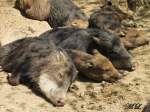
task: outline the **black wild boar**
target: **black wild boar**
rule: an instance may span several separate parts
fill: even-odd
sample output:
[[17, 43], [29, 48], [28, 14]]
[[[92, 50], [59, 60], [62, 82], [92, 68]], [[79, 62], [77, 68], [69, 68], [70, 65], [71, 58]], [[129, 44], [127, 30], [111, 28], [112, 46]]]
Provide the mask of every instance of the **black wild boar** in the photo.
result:
[[33, 84], [33, 88], [39, 89], [40, 92], [49, 100], [55, 105], [58, 106], [63, 106], [65, 102], [65, 97], [68, 89], [71, 84], [74, 80], [77, 74], [77, 71], [75, 66], [72, 62], [72, 61], [67, 54], [62, 48], [56, 47], [54, 43], [50, 40], [48, 41], [42, 38], [25, 38], [13, 42], [4, 46], [0, 48], [0, 64], [3, 70], [11, 74], [12, 75], [8, 76], [8, 81], [10, 84], [15, 86], [25, 79], [26, 79], [27, 83], [31, 83]]
[[118, 71], [112, 64], [109, 60], [96, 50], [93, 51], [93, 54], [89, 54], [78, 50], [67, 49], [67, 53], [70, 55], [78, 70], [84, 75], [90, 79], [97, 81], [101, 81], [106, 80], [104, 81], [112, 82], [116, 81], [116, 80], [121, 78], [122, 76]]
[[91, 14], [93, 15], [90, 16], [89, 23], [89, 27], [92, 28], [98, 28], [103, 30], [103, 29], [107, 30], [105, 29], [109, 30], [107, 29], [112, 30], [118, 30], [116, 29], [121, 28], [121, 18], [113, 12], [109, 11], [102, 12], [104, 11], [100, 10], [98, 11], [97, 11]]
[[104, 55], [111, 60], [111, 61], [116, 68], [121, 69], [129, 70], [130, 71], [135, 70], [135, 66], [132, 60], [132, 57], [128, 52], [124, 46], [121, 40], [121, 39], [109, 32], [105, 31], [99, 31], [103, 33], [96, 35], [97, 38], [94, 38], [95, 42], [97, 43], [96, 48]]
[[86, 28], [88, 25], [88, 19], [86, 15], [81, 11], [79, 7], [74, 4], [71, 0], [17, 0], [16, 5], [26, 16], [32, 19], [41, 20], [47, 20], [51, 27], [69, 26], [70, 26], [82, 28]]
[[120, 9], [117, 7], [113, 5], [108, 3], [109, 4], [104, 5], [102, 8], [95, 12], [94, 12], [90, 15], [89, 22], [89, 27], [92, 28], [96, 28], [100, 29], [109, 30], [111, 31], [112, 30], [114, 31], [119, 29], [121, 28], [121, 24], [122, 20], [128, 19], [132, 19], [132, 16], [129, 15], [125, 13]]
[[102, 54], [110, 59], [115, 67], [121, 69], [127, 69], [132, 70], [133, 65], [131, 56], [125, 48], [120, 39], [121, 38], [118, 38], [109, 32], [103, 30], [95, 29], [88, 29], [70, 28], [58, 28], [51, 31], [49, 31], [41, 35], [41, 36], [50, 40], [52, 40], [58, 45], [66, 49], [74, 49], [83, 51], [89, 53], [94, 49], [98, 49]]

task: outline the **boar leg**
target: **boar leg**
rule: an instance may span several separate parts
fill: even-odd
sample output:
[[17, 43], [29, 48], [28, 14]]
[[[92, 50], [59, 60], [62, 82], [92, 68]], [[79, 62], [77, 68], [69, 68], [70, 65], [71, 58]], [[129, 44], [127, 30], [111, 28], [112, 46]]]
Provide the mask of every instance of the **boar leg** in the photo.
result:
[[16, 86], [19, 85], [20, 81], [20, 75], [18, 74], [10, 74], [9, 72], [7, 79], [8, 79], [8, 83], [12, 85], [12, 86]]

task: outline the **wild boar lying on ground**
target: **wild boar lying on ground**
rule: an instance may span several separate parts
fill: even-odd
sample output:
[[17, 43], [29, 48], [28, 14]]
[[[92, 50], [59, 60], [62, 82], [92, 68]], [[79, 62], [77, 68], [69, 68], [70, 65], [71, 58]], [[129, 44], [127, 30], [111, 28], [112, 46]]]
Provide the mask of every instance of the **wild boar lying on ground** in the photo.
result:
[[110, 61], [96, 50], [93, 51], [93, 55], [77, 50], [67, 49], [67, 53], [70, 55], [78, 70], [84, 75], [90, 79], [97, 81], [101, 81], [106, 80], [104, 81], [112, 82], [116, 81], [116, 80], [121, 78], [122, 76], [115, 68]]
[[105, 4], [102, 8], [94, 12], [90, 15], [89, 23], [89, 27], [93, 28], [97, 28], [107, 30], [111, 30], [115, 31], [119, 29], [120, 27], [121, 29], [121, 24], [122, 20], [129, 19], [130, 19], [133, 17], [125, 13], [120, 9], [118, 7], [111, 4]]
[[88, 19], [86, 15], [81, 11], [79, 7], [78, 7], [70, 0], [17, 0], [16, 5], [16, 7], [20, 9], [26, 16], [32, 19], [40, 20], [44, 20], [48, 21], [48, 22], [52, 28], [54, 27], [67, 26], [71, 26], [75, 27], [86, 28], [88, 25]]
[[88, 29], [70, 28], [59, 28], [55, 29], [51, 30], [53, 31], [48, 31], [40, 36], [46, 38], [49, 40], [52, 40], [56, 43], [55, 44], [60, 46], [65, 49], [74, 49], [83, 51], [89, 53], [94, 49], [98, 49], [100, 52], [101, 53], [112, 61], [114, 66], [117, 68], [122, 69], [133, 70], [133, 65], [131, 56], [125, 48], [120, 39], [110, 33], [109, 32], [97, 29]]
[[132, 29], [127, 29], [125, 32], [125, 37], [122, 37], [121, 39], [124, 45], [128, 50], [131, 49], [136, 48], [140, 46], [145, 45], [149, 43], [149, 40], [145, 37], [144, 36], [144, 32], [140, 30]]
[[65, 97], [68, 89], [71, 84], [74, 80], [77, 74], [77, 72], [76, 68], [72, 62], [72, 61], [68, 56], [66, 52], [61, 48], [56, 47], [54, 43], [52, 41], [48, 41], [44, 39], [38, 38], [23, 38], [25, 39], [18, 40], [9, 44], [6, 45], [0, 48], [0, 64], [3, 70], [9, 73], [11, 73], [11, 76], [8, 76], [8, 82], [12, 85], [16, 86], [17, 85], [22, 81], [26, 79], [27, 82], [33, 84], [33, 88], [39, 89], [40, 92], [49, 100], [55, 105], [58, 106], [63, 106], [65, 102]]

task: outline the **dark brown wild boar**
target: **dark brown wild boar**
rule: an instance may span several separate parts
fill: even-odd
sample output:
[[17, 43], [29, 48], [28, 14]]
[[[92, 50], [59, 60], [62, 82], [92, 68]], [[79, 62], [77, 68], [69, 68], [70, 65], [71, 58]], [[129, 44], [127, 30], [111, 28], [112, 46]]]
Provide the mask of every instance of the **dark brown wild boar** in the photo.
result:
[[0, 48], [0, 64], [3, 70], [12, 74], [8, 76], [8, 82], [12, 85], [16, 86], [22, 82], [27, 81], [24, 83], [32, 84], [33, 88], [37, 90], [43, 94], [49, 100], [55, 105], [58, 106], [63, 106], [65, 103], [66, 95], [69, 87], [74, 80], [77, 75], [77, 71], [75, 66], [72, 61], [64, 50], [61, 48], [56, 47], [54, 43], [52, 41], [48, 41], [44, 39], [38, 38], [25, 38], [13, 42], [4, 46]]
[[50, 31], [48, 31], [40, 35], [40, 36], [45, 38], [48, 40], [53, 40], [56, 45], [60, 46], [65, 49], [71, 49], [80, 50], [84, 52], [91, 53], [93, 49], [96, 49], [110, 60], [116, 68], [121, 69], [130, 70], [134, 70], [133, 68], [132, 57], [126, 49], [121, 41], [121, 39], [109, 32], [102, 30], [91, 28], [92, 29], [86, 28], [88, 29], [70, 28], [58, 28]]
[[126, 29], [128, 30], [124, 33], [126, 33], [124, 38], [123, 36], [121, 39], [125, 47], [125, 48], [130, 49], [137, 48], [138, 47], [149, 43], [148, 39], [145, 37], [144, 36], [144, 32], [140, 30], [132, 29]]
[[68, 54], [70, 55], [77, 68], [79, 71], [80, 72], [84, 75], [90, 79], [97, 81], [101, 81], [105, 80], [103, 81], [113, 82], [121, 78], [122, 77], [120, 73], [118, 71], [112, 64], [109, 60], [96, 50], [93, 51], [93, 55], [77, 50], [67, 49]]
[[54, 27], [69, 26], [84, 28], [86, 28], [88, 25], [88, 19], [87, 17], [81, 9], [77, 6], [70, 0], [17, 0], [16, 5], [16, 7], [20, 9], [26, 16], [32, 19], [40, 20], [43, 21], [43, 20], [47, 21], [52, 28]]

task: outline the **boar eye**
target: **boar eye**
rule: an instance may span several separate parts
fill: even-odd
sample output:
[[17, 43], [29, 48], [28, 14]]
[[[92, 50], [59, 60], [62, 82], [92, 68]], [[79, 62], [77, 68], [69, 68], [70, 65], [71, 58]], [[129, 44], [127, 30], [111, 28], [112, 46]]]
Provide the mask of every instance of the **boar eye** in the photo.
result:
[[77, 22], [73, 22], [72, 24], [73, 26], [77, 25]]
[[90, 68], [91, 68], [95, 66], [94, 64], [95, 63], [90, 62], [86, 63], [87, 67]]

